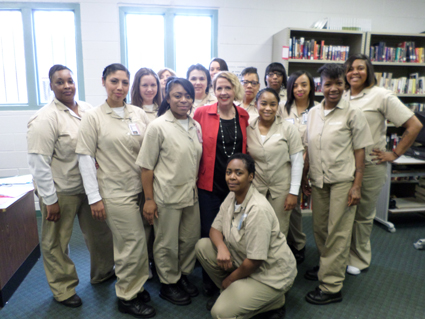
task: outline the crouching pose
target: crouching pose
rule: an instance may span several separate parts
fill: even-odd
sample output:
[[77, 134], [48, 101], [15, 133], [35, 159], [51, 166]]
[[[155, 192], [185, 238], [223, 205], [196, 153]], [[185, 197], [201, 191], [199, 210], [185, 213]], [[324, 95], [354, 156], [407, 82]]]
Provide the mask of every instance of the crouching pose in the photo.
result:
[[297, 272], [295, 259], [288, 246], [284, 235], [280, 231], [279, 222], [272, 207], [265, 197], [258, 192], [251, 184], [255, 174], [255, 165], [253, 160], [249, 155], [238, 153], [230, 156], [226, 171], [226, 179], [230, 192], [222, 204], [210, 230], [210, 237], [199, 240], [196, 246], [196, 255], [202, 266], [217, 286], [221, 289], [221, 293], [207, 302], [207, 309], [211, 309], [212, 318], [250, 318], [259, 313], [271, 312], [269, 316], [280, 313], [284, 311], [285, 295], [292, 285]]

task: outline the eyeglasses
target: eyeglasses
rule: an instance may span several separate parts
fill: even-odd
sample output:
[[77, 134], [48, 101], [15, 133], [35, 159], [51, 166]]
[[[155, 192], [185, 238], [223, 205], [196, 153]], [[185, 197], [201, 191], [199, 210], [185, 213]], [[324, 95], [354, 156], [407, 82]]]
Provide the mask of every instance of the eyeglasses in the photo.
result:
[[266, 75], [269, 77], [273, 77], [275, 75], [278, 77], [283, 77], [283, 73], [282, 73], [278, 71], [274, 71], [276, 72], [271, 72]]
[[259, 84], [259, 82], [257, 81], [246, 81], [242, 80], [241, 82], [243, 86], [249, 86], [247, 85], [255, 86]]

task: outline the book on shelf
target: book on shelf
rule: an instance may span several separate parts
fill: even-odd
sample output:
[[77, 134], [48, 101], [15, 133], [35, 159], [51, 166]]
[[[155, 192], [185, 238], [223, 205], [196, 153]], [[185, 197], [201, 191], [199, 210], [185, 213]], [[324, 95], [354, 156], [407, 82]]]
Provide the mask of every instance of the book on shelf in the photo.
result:
[[313, 78], [315, 87], [315, 92], [322, 92], [321, 89], [321, 77], [315, 77]]
[[324, 40], [317, 41], [314, 39], [310, 39], [306, 40], [303, 36], [298, 39], [296, 37], [292, 37], [289, 41], [289, 59], [319, 60], [342, 61], [346, 61], [349, 55], [349, 46], [333, 45], [326, 45]]
[[413, 41], [407, 41], [399, 43], [396, 47], [387, 47], [386, 42], [380, 40], [380, 42], [373, 44], [370, 48], [369, 56], [372, 62], [402, 62], [425, 63], [425, 51], [423, 47], [416, 47], [416, 43]]
[[393, 78], [393, 74], [390, 72], [375, 72], [375, 77], [377, 81], [377, 85], [381, 87], [385, 88], [397, 94], [424, 94], [425, 92], [424, 90], [425, 76], [420, 76], [419, 73], [412, 73], [407, 77]]

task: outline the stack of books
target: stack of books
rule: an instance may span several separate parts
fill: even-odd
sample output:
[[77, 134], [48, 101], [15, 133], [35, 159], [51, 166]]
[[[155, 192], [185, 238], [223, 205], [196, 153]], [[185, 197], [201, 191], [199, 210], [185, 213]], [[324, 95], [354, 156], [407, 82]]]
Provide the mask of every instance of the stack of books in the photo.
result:
[[349, 55], [349, 46], [333, 45], [325, 45], [325, 41], [323, 40], [316, 41], [315, 39], [305, 41], [305, 38], [301, 37], [298, 40], [295, 36], [289, 40], [289, 58], [292, 59], [324, 60], [339, 61], [346, 61]]
[[385, 42], [382, 41], [371, 46], [369, 54], [371, 61], [380, 62], [400, 62], [425, 63], [425, 51], [423, 47], [416, 47], [415, 41], [406, 41], [398, 44], [397, 47], [387, 47]]

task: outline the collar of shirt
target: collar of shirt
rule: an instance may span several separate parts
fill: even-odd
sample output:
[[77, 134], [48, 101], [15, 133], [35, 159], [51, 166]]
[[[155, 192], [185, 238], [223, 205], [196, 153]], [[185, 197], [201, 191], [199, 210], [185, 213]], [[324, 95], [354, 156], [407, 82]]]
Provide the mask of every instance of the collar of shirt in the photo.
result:
[[80, 105], [82, 104], [77, 102], [79, 101], [75, 101], [77, 105], [78, 109], [78, 114], [79, 112], [80, 116], [78, 115], [72, 110], [61, 102], [55, 98], [54, 97], [54, 102], [56, 106], [60, 111], [69, 112], [70, 115], [77, 118], [81, 120], [82, 113], [84, 113], [86, 109]]
[[[235, 216], [241, 212], [245, 212], [246, 207], [252, 196], [254, 191], [254, 186], [251, 184], [249, 189], [246, 195], [244, 200], [240, 205], [238, 209], [234, 211]], [[234, 198], [233, 201], [233, 205], [230, 207], [235, 207], [236, 202], [236, 198], [234, 192], [233, 194]]]
[[[340, 109], [344, 109], [344, 108], [348, 107], [348, 101], [342, 98], [341, 98], [337, 105], [333, 108], [329, 114], [333, 113], [336, 108]], [[324, 118], [325, 120], [324, 109], [325, 111], [324, 106], [325, 100], [323, 99], [319, 106], [320, 110], [320, 114], [323, 120]]]
[[[183, 128], [177, 121], [177, 120], [174, 116], [171, 110], [169, 109], [162, 115], [167, 122], [170, 122], [178, 124], [179, 126]], [[196, 126], [194, 121], [191, 116], [188, 115], [187, 117], [189, 121], [188, 122], [188, 126], [189, 130], [193, 127], [195, 127]]]
[[158, 109], [158, 105], [155, 103], [153, 104], [153, 108], [152, 110], [145, 108], [142, 106], [142, 109], [147, 113], [157, 113]]
[[131, 108], [128, 107], [128, 103], [127, 105], [124, 101], [124, 118], [122, 118], [112, 110], [112, 109], [105, 100], [105, 103], [100, 106], [102, 111], [106, 113], [111, 115], [111, 117], [122, 120], [123, 119], [128, 119], [131, 121], [132, 116], [133, 112]]
[[347, 90], [345, 93], [345, 98], [348, 102], [349, 101], [352, 99], [354, 100], [359, 99], [363, 97], [369, 93], [371, 91], [372, 87], [369, 87], [365, 88], [357, 95], [352, 98], [351, 95], [351, 90]]

